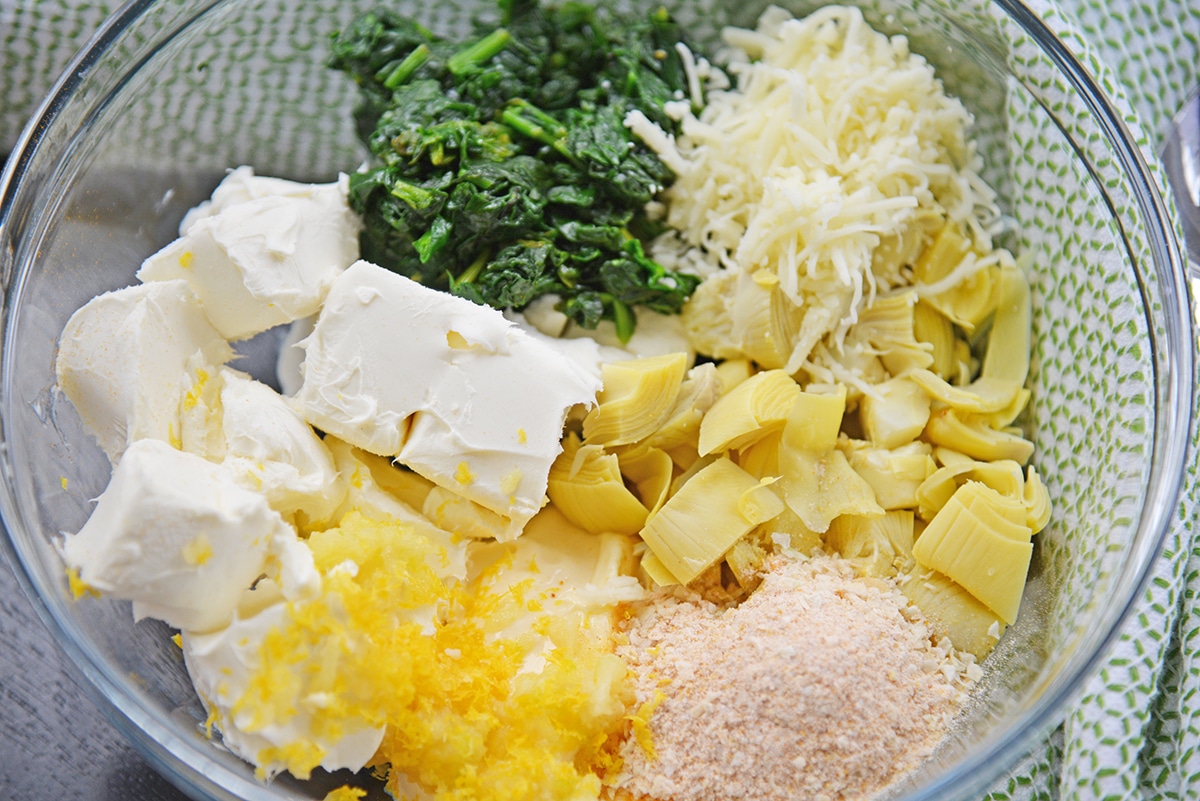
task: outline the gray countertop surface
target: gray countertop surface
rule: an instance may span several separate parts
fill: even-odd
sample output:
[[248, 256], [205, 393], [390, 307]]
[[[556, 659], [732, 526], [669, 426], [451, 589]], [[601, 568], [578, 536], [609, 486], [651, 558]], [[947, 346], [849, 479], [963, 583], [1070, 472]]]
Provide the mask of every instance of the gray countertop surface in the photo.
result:
[[79, 686], [67, 661], [36, 614], [4, 558], [0, 555], [0, 799], [15, 801], [29, 798], [50, 801], [183, 801], [187, 797], [163, 778], [123, 739]]

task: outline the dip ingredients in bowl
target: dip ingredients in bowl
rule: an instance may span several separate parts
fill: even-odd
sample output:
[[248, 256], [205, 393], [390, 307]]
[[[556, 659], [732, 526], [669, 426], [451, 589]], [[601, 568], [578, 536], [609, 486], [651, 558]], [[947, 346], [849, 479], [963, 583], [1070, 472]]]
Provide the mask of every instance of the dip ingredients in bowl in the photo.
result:
[[[625, 26], [585, 7], [506, 6], [505, 28], [452, 45], [391, 14], [368, 15], [338, 40], [335, 60], [366, 88], [358, 120], [377, 162], [330, 185], [301, 185], [237, 169], [181, 225], [180, 238], [143, 262], [139, 284], [92, 299], [64, 328], [57, 364], [59, 384], [110, 458], [114, 473], [89, 522], [63, 544], [73, 588], [133, 600], [135, 612], [173, 625], [213, 734], [262, 776], [371, 766], [395, 798], [703, 798], [725, 789], [764, 798], [869, 796], [913, 769], [936, 745], [1006, 626], [1016, 620], [1035, 535], [1051, 510], [1017, 419], [1029, 401], [1030, 291], [1017, 260], [991, 241], [1000, 216], [966, 133], [970, 118], [902, 39], [872, 32], [856, 10], [831, 6], [802, 21], [770, 9], [754, 31], [726, 31], [725, 73], [693, 54], [665, 14]], [[300, 375], [279, 375], [288, 397], [230, 367], [233, 342], [290, 323], [304, 356]]]

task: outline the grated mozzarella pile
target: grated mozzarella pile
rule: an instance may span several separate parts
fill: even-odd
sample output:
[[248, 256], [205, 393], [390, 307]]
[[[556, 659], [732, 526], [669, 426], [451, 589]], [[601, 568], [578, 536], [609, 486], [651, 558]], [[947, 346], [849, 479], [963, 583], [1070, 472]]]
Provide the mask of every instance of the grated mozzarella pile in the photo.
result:
[[[699, 118], [686, 114], [678, 142], [635, 121], [629, 123], [678, 175], [665, 195], [668, 223], [687, 246], [704, 251], [709, 262], [754, 277], [759, 288], [776, 285], [800, 319], [788, 341], [780, 344], [779, 363], [793, 373], [807, 367], [812, 378], [830, 373], [809, 359], [839, 350], [847, 332], [877, 294], [911, 282], [903, 267], [934, 231], [950, 221], [983, 238], [987, 219], [997, 214], [993, 194], [976, 173], [976, 156], [966, 134], [973, 118], [957, 100], [947, 97], [928, 62], [909, 51], [906, 38], [875, 33], [855, 8], [827, 7], [799, 21], [776, 7], [766, 11], [755, 30], [727, 29], [723, 34], [736, 89], [710, 91]], [[696, 258], [682, 256], [678, 242], [663, 241], [654, 256], [674, 265]], [[740, 301], [726, 298], [735, 339], [746, 335], [733, 309]], [[753, 352], [757, 345], [741, 343], [743, 352]]]

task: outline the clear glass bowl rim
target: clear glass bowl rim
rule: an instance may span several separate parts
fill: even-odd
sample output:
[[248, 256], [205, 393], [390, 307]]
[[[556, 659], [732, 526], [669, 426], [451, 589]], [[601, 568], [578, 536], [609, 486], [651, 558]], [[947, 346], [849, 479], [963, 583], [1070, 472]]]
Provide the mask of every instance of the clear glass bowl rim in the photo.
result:
[[[1089, 73], [1039, 17], [1020, 0], [990, 1], [1027, 33], [1060, 72], [1094, 116], [1135, 196], [1162, 297], [1162, 324], [1166, 334], [1157, 363], [1167, 367], [1167, 377], [1156, 377], [1155, 426], [1147, 500], [1134, 539], [1136, 569], [1121, 571], [1116, 588], [1119, 602], [1099, 613], [1103, 635], [1067, 676], [1060, 676], [1001, 736], [991, 737], [954, 767], [905, 798], [911, 801], [964, 797], [979, 790], [1017, 760], [1038, 738], [1058, 723], [1060, 711], [1076, 694], [1110, 646], [1146, 584], [1173, 521], [1183, 485], [1193, 414], [1194, 337], [1191, 300], [1187, 272], [1168, 206], [1152, 172], [1120, 114]], [[12, 479], [16, 472], [8, 449], [1, 450], [0, 467], [4, 477], [0, 505], [5, 531], [1, 547], [38, 615], [85, 680], [84, 686], [110, 721], [165, 776], [193, 797], [221, 799], [278, 799], [272, 787], [251, 781], [213, 761], [199, 741], [180, 737], [153, 709], [127, 690], [95, 650], [71, 636], [71, 625], [41, 598], [42, 585], [7, 529], [20, 521]], [[127, 29], [136, 25], [156, 4], [156, 0], [131, 0], [107, 19], [69, 64], [23, 130], [0, 175], [0, 243], [5, 242], [29, 162], [46, 141], [64, 106], [86, 82], [93, 68]], [[13, 333], [10, 299], [19, 276], [3, 274], [4, 347]], [[200, 16], [228, 0], [197, 3], [194, 16]], [[1139, 285], [1146, 279], [1139, 269]]]

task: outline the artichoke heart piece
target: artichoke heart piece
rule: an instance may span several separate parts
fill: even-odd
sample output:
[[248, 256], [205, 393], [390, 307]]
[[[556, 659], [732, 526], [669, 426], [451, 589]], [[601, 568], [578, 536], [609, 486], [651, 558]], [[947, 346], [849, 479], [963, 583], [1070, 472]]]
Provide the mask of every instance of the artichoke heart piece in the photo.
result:
[[1027, 405], [1032, 395], [1030, 390], [1021, 388], [1008, 406], [998, 411], [989, 413], [967, 413], [976, 421], [998, 430], [1010, 426]]
[[725, 555], [725, 559], [735, 579], [741, 588], [748, 592], [753, 592], [762, 581], [762, 569], [766, 554], [762, 547], [746, 538], [737, 541]]
[[674, 475], [674, 462], [669, 454], [660, 449], [646, 446], [640, 446], [617, 454], [621, 474], [635, 486], [642, 504], [648, 509], [649, 515], [656, 513], [666, 501]]
[[[1032, 554], [1031, 531], [1022, 524], [1013, 523], [1007, 507], [1014, 505], [1012, 500], [977, 482], [970, 482], [962, 486], [934, 518], [914, 544], [913, 555], [920, 566], [941, 572], [962, 586], [1009, 625], [1016, 619]], [[1024, 516], [1024, 508], [1018, 506], [1020, 516]]]
[[679, 580], [670, 572], [652, 550], [646, 550], [641, 559], [640, 564], [641, 569], [648, 581], [649, 586], [654, 587], [668, 586], [680, 584]]
[[921, 253], [915, 261], [913, 274], [915, 282], [928, 285], [945, 279], [958, 267], [971, 250], [971, 244], [953, 224], [945, 224], [933, 237], [929, 244]]
[[1021, 398], [1022, 385], [1018, 382], [1002, 378], [982, 377], [965, 386], [953, 386], [929, 370], [914, 370], [906, 375], [923, 388], [931, 398], [959, 412], [979, 414], [1008, 413]]
[[787, 537], [787, 546], [804, 555], [810, 555], [823, 548], [822, 534], [810, 530], [791, 508], [785, 506], [780, 514], [767, 523], [761, 525], [748, 538], [780, 544], [780, 537]]
[[882, 578], [910, 572], [915, 565], [912, 553], [914, 542], [914, 514], [910, 511], [892, 511], [877, 517], [866, 517], [847, 515], [836, 518], [831, 524], [824, 537], [827, 546], [851, 561], [860, 574]]
[[1031, 465], [1028, 470], [1022, 496], [1027, 513], [1027, 524], [1035, 534], [1043, 530], [1048, 523], [1052, 513], [1051, 501], [1047, 490], [1035, 468]]
[[618, 445], [638, 442], [661, 428], [673, 412], [687, 365], [688, 356], [684, 353], [673, 353], [661, 356], [603, 364], [601, 369], [603, 388], [597, 395], [597, 405], [585, 416], [582, 433], [589, 444]]
[[1005, 623], [991, 610], [954, 581], [935, 571], [920, 571], [906, 575], [899, 583], [899, 588], [909, 601], [921, 611], [937, 636], [948, 638], [957, 649], [973, 654], [977, 660], [982, 660], [990, 654], [1006, 627]]
[[868, 308], [861, 312], [857, 323], [851, 330], [847, 338], [848, 345], [863, 342], [877, 355], [891, 376], [899, 376], [913, 369], [924, 369], [934, 365], [933, 347], [915, 338], [914, 308], [917, 301], [917, 293], [911, 291], [900, 294], [878, 299]]
[[1030, 365], [1032, 317], [1030, 291], [1027, 279], [1018, 266], [1006, 266], [999, 271], [999, 301], [981, 370], [982, 376], [993, 379], [1011, 381], [1019, 385], [1024, 385]]
[[933, 449], [933, 456], [939, 467], [956, 467], [964, 464], [970, 466], [976, 464], [976, 461], [968, 456], [952, 449], [942, 446], [935, 446]]
[[976, 515], [977, 519], [989, 528], [997, 533], [1020, 542], [1028, 542], [1032, 536], [1032, 531], [1026, 524], [1027, 512], [1020, 497], [1005, 496], [983, 483], [975, 481], [968, 481], [955, 493], [957, 501]]
[[931, 454], [931, 447], [925, 442], [912, 442], [894, 449], [883, 449], [867, 446], [863, 443], [851, 441], [844, 450], [851, 466], [871, 487], [880, 506], [886, 510], [909, 509], [918, 507], [918, 490], [937, 469]]
[[727, 359], [716, 365], [715, 368], [721, 381], [721, 395], [726, 394], [735, 387], [755, 374], [755, 368], [750, 360], [743, 358]]
[[872, 393], [864, 394], [859, 404], [859, 417], [863, 430], [872, 442], [882, 448], [890, 449], [914, 441], [925, 428], [930, 416], [931, 400], [923, 388], [910, 379], [901, 377], [874, 386]]
[[917, 207], [913, 215], [901, 229], [881, 233], [879, 243], [873, 250], [871, 270], [879, 286], [896, 286], [909, 282], [904, 274], [927, 247], [927, 243], [934, 235], [945, 227], [946, 217], [932, 207]]
[[929, 304], [919, 300], [913, 310], [913, 335], [917, 341], [928, 344], [931, 348], [932, 364], [928, 366], [935, 374], [947, 381], [958, 375], [958, 361], [955, 350], [956, 339], [953, 324]]
[[772, 291], [770, 317], [772, 339], [777, 349], [785, 358], [782, 365], [790, 373], [795, 373], [798, 368], [799, 351], [805, 353], [812, 347], [805, 341], [812, 337], [811, 329], [806, 331], [806, 325], [811, 326], [818, 321], [809, 319], [810, 304], [796, 304], [778, 284]]
[[650, 549], [668, 571], [682, 583], [688, 583], [720, 560], [733, 544], [755, 527], [777, 516], [785, 506], [773, 491], [725, 457], [708, 465], [690, 478], [646, 524], [640, 533]]
[[778, 455], [783, 433], [780, 429], [767, 434], [750, 445], [737, 451], [735, 460], [738, 465], [751, 474], [761, 479], [779, 475], [779, 462]]
[[956, 456], [952, 461], [934, 472], [917, 488], [916, 498], [919, 515], [929, 521], [944, 506], [960, 487], [969, 481], [979, 482], [1008, 498], [1024, 502], [1026, 491], [1021, 465], [1012, 460], [999, 460], [991, 462], [980, 462], [947, 449], [938, 449], [938, 453], [944, 458], [952, 453]]
[[972, 245], [954, 225], [947, 225], [934, 238], [930, 245], [915, 262], [913, 274], [917, 285], [924, 288], [922, 299], [951, 321], [970, 332], [995, 311], [1000, 297], [999, 267], [992, 253], [987, 266], [980, 266], [981, 256], [973, 250]]
[[680, 318], [688, 339], [699, 353], [719, 359], [737, 359], [745, 356], [735, 345], [732, 310], [737, 291], [739, 273], [731, 270], [720, 270], [710, 275], [698, 286], [682, 309]]
[[610, 532], [636, 534], [648, 518], [648, 510], [642, 503], [625, 485], [617, 456], [596, 445], [581, 445], [577, 436], [571, 432], [563, 441], [563, 451], [554, 462], [549, 473], [547, 493], [552, 503], [574, 524], [592, 533]]
[[[754, 273], [739, 272], [731, 310], [733, 340], [742, 354], [767, 369], [783, 368], [790, 350], [788, 340], [777, 341], [773, 324], [773, 295], [784, 295], [777, 289], [778, 279], [767, 270], [760, 270]], [[768, 277], [776, 280], [763, 280]]]
[[688, 446], [693, 449], [698, 447], [698, 439], [701, 422], [705, 415], [723, 394], [723, 384], [715, 366], [710, 362], [691, 368], [681, 386], [674, 407], [661, 427], [642, 441], [645, 446], [667, 449]]
[[834, 519], [842, 515], [882, 515], [885, 511], [877, 502], [871, 486], [853, 470], [843, 453], [837, 449], [821, 452], [783, 447], [780, 451], [779, 457], [781, 477], [779, 484], [788, 507], [795, 513], [809, 530], [824, 534]]
[[697, 447], [689, 442], [672, 447], [662, 448], [671, 458], [678, 469], [685, 472], [689, 471], [696, 467], [701, 460]]
[[[676, 494], [684, 485], [689, 480], [706, 467], [719, 460], [726, 457], [722, 455], [710, 455], [699, 458], [698, 454], [689, 466], [681, 468], [682, 472], [675, 476], [668, 491], [668, 497]], [[679, 465], [678, 459], [675, 465]]]
[[956, 338], [954, 346], [955, 360], [955, 384], [959, 386], [967, 386], [972, 383], [977, 372], [979, 365], [972, 352], [968, 342], [960, 338]]
[[846, 399], [845, 385], [840, 385], [836, 392], [826, 394], [806, 391], [799, 393], [787, 417], [782, 442], [783, 447], [793, 450], [827, 451], [835, 447], [845, 411]]
[[[999, 295], [999, 277], [1000, 267], [993, 263], [976, 270], [953, 288], [925, 298], [939, 311], [968, 332], [973, 331], [995, 311]], [[978, 265], [980, 258], [971, 252], [966, 258], [973, 265]]]
[[791, 376], [782, 370], [777, 369], [761, 372], [744, 381], [723, 396], [708, 410], [700, 424], [698, 452], [702, 455], [746, 447], [772, 431], [782, 428], [801, 393], [800, 387]]
[[1011, 430], [997, 430], [970, 415], [959, 416], [952, 408], [939, 408], [932, 412], [924, 432], [925, 438], [933, 444], [949, 447], [980, 461], [1011, 460], [1023, 465], [1027, 463], [1034, 450], [1033, 443]]

